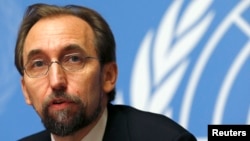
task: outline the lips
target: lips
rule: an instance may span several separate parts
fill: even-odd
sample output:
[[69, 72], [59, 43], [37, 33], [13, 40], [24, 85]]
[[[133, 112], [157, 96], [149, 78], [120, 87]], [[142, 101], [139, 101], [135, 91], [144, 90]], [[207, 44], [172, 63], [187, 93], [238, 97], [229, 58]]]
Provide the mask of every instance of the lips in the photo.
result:
[[52, 99], [51, 105], [56, 104], [69, 103], [71, 103], [67, 100], [63, 99], [54, 99], [53, 101]]
[[58, 110], [66, 108], [72, 104], [75, 103], [71, 101], [66, 99], [61, 98], [57, 98], [55, 99], [54, 99], [50, 102], [49, 107], [54, 109]]

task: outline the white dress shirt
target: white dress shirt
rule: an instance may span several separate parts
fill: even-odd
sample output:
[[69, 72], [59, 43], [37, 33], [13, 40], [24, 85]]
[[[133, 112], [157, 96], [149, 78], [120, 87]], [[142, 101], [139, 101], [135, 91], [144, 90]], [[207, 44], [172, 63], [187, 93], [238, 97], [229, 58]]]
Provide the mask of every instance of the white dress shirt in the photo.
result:
[[[107, 108], [106, 108], [103, 113], [101, 117], [97, 123], [84, 138], [81, 139], [81, 141], [102, 141], [103, 136], [104, 134], [107, 121]], [[55, 140], [52, 134], [51, 135], [51, 140], [54, 141], [55, 141]]]

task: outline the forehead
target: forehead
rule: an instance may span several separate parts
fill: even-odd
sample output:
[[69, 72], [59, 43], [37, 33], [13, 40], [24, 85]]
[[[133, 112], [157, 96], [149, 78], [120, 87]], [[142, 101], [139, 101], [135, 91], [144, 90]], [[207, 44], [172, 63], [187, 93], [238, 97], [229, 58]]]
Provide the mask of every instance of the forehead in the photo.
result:
[[42, 52], [47, 53], [51, 55], [58, 53], [66, 47], [67, 47], [73, 44], [73, 45], [77, 45], [87, 52], [92, 54], [95, 53], [94, 42], [94, 34], [92, 29], [88, 23], [81, 19], [77, 17], [69, 15], [61, 15], [59, 16], [44, 18], [38, 21], [30, 30], [28, 34], [24, 43], [24, 47], [23, 54], [24, 58], [33, 50], [39, 50]]

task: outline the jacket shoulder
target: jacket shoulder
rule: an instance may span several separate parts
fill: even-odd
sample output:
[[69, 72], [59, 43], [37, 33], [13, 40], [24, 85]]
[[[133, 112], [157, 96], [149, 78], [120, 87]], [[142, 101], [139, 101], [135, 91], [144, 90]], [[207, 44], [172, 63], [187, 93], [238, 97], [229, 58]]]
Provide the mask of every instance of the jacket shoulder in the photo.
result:
[[110, 105], [108, 109], [109, 112], [110, 110], [109, 117], [110, 115], [113, 121], [108, 120], [110, 121], [108, 122], [116, 122], [115, 127], [116, 125], [116, 132], [121, 123], [123, 128], [127, 129], [129, 131], [125, 131], [131, 140], [140, 140], [144, 139], [148, 141], [159, 140], [174, 140], [178, 141], [183, 140], [194, 141], [196, 140], [194, 136], [187, 130], [175, 121], [164, 115], [159, 114], [140, 110], [130, 106], [122, 105]]
[[48, 131], [44, 130], [44, 131], [39, 132], [28, 136], [20, 139], [17, 141], [51, 141], [50, 133]]

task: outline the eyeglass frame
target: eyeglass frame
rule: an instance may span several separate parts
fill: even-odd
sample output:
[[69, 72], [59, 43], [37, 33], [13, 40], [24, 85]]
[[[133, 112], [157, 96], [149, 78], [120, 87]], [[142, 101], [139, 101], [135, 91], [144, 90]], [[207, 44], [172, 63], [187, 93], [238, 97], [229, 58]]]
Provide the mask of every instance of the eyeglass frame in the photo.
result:
[[46, 64], [47, 68], [47, 70], [43, 73], [40, 74], [36, 76], [33, 76], [27, 72], [27, 70], [25, 66], [30, 63], [29, 62], [29, 60], [23, 68], [23, 70], [27, 75], [28, 77], [33, 78], [39, 78], [47, 76], [47, 75], [49, 71], [50, 66], [54, 63], [58, 63], [56, 64], [60, 65], [61, 68], [66, 71], [71, 72], [79, 71], [79, 70], [83, 69], [86, 63], [86, 60], [89, 59], [93, 59], [100, 60], [96, 57], [90, 56], [86, 56], [81, 58], [84, 60], [81, 68], [80, 69], [72, 70], [67, 69], [63, 66], [61, 61], [55, 60], [57, 61], [49, 61], [51, 62]]

